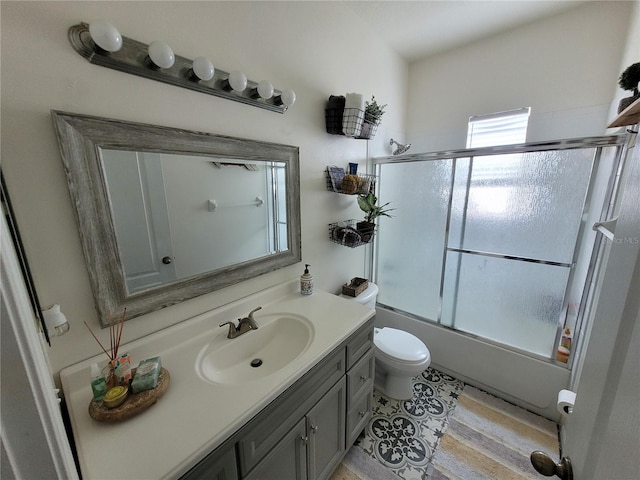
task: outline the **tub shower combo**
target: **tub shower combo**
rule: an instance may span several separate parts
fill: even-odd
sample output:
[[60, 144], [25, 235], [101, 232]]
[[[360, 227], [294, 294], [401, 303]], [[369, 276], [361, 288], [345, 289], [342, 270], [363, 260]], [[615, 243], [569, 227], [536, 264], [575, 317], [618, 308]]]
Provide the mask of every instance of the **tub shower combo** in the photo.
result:
[[[378, 315], [385, 324], [406, 326], [422, 338], [432, 351], [434, 363], [444, 356], [443, 365], [456, 365], [457, 357], [471, 354], [473, 348], [463, 351], [434, 353], [433, 327], [437, 327], [438, 343], [451, 341], [452, 349], [457, 342], [478, 342], [507, 354], [502, 362], [509, 363], [516, 355], [519, 362], [535, 363], [537, 368], [554, 367], [558, 385], [566, 384], [581, 337], [581, 332], [589, 310], [592, 280], [596, 274], [605, 238], [591, 227], [614, 215], [614, 201], [620, 175], [626, 135], [614, 135], [547, 142], [430, 153], [397, 155], [372, 159], [378, 180], [379, 196], [394, 207], [394, 218], [382, 220], [372, 255], [373, 276], [379, 286]], [[566, 364], [555, 359], [564, 327], [574, 332], [573, 348]], [[508, 386], [488, 385], [508, 396], [519, 397]], [[482, 365], [482, 357], [466, 360]], [[510, 376], [496, 371], [496, 378]], [[470, 366], [469, 377], [475, 377]]]

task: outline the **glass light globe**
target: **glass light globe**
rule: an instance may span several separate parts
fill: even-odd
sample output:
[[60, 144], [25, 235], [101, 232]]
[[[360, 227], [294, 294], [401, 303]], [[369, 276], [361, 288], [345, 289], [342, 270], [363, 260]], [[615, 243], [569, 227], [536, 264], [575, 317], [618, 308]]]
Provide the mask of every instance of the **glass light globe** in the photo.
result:
[[272, 97], [274, 91], [274, 87], [273, 86], [270, 82], [266, 80], [263, 80], [258, 83], [257, 90], [259, 96], [264, 99], [268, 99]]
[[212, 79], [215, 73], [215, 69], [211, 61], [205, 57], [199, 56], [194, 59], [192, 67], [193, 72], [199, 79], [204, 80], [208, 80]]
[[174, 53], [170, 47], [165, 43], [161, 41], [152, 41], [148, 48], [148, 53], [150, 58], [153, 63], [159, 67], [164, 68], [169, 68], [173, 65], [175, 61], [175, 57]]
[[285, 89], [287, 90], [283, 90], [280, 96], [282, 103], [288, 107], [292, 106], [295, 103], [296, 99], [296, 95], [294, 91], [290, 89]]
[[97, 20], [89, 23], [89, 32], [92, 39], [101, 49], [110, 52], [115, 52], [121, 49], [123, 41], [121, 36], [116, 27], [104, 20]]
[[228, 80], [229, 84], [234, 91], [241, 92], [245, 90], [247, 86], [247, 78], [242, 72], [236, 71], [232, 71], [229, 75]]

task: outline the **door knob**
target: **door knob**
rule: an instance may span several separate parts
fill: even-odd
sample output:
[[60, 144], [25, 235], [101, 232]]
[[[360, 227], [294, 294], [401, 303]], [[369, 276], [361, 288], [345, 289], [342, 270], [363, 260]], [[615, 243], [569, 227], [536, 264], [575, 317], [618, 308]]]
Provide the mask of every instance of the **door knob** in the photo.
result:
[[531, 452], [530, 459], [532, 464], [536, 471], [542, 475], [549, 477], [554, 475], [558, 476], [561, 480], [573, 480], [573, 475], [571, 461], [569, 457], [563, 457], [557, 465], [552, 458], [544, 452], [538, 451]]
[[172, 258], [170, 256], [166, 256], [162, 258], [162, 263], [167, 265], [172, 263]]

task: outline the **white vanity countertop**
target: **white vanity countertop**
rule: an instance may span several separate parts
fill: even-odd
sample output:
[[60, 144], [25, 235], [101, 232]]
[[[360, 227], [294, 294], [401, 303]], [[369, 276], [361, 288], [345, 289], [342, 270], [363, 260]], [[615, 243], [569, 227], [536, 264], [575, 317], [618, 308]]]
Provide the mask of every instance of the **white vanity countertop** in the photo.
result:
[[[133, 367], [142, 359], [159, 356], [171, 376], [169, 388], [157, 403], [141, 414], [119, 423], [101, 423], [91, 418], [87, 412], [92, 396], [90, 384], [90, 368], [92, 363], [106, 364], [106, 356], [102, 354], [61, 370], [60, 376], [70, 415], [83, 479], [143, 479], [178, 478], [223, 442], [374, 315], [374, 311], [356, 302], [317, 290], [311, 296], [302, 296], [297, 290], [298, 282], [287, 282], [226, 305], [120, 347], [120, 351], [131, 354]], [[295, 361], [270, 375], [241, 384], [214, 384], [201, 379], [196, 370], [196, 359], [202, 349], [218, 336], [226, 337], [227, 329], [217, 327], [220, 323], [245, 316], [258, 305], [263, 307], [253, 316], [260, 327], [261, 317], [275, 318], [278, 313], [304, 316], [313, 324], [313, 338], [308, 347]], [[238, 339], [224, 339], [232, 343]]]

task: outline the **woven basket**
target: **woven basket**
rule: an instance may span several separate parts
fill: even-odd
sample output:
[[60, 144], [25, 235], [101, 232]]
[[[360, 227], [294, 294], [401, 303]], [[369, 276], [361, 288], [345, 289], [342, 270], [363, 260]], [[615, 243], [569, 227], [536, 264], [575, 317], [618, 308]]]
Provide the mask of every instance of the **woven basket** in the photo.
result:
[[356, 277], [351, 280], [349, 284], [344, 284], [342, 287], [342, 293], [347, 296], [356, 297], [367, 289], [369, 284], [368, 280], [360, 277]]

